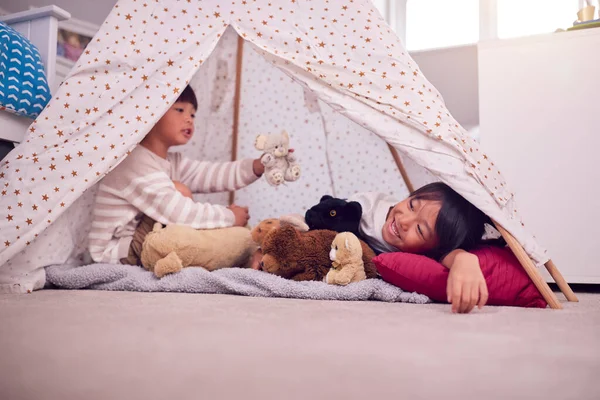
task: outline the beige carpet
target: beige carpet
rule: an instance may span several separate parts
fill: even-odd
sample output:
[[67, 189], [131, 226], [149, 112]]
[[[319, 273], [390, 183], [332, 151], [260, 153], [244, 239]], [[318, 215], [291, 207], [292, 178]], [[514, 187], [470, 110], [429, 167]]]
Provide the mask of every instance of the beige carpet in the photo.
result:
[[578, 399], [600, 399], [600, 294], [579, 294], [581, 303], [568, 305], [561, 311], [490, 307], [470, 315], [452, 315], [446, 305], [418, 305], [369, 302], [335, 302], [253, 298], [215, 295], [81, 291], [42, 291], [27, 295], [0, 295], [0, 400], [105, 399], [424, 399]]

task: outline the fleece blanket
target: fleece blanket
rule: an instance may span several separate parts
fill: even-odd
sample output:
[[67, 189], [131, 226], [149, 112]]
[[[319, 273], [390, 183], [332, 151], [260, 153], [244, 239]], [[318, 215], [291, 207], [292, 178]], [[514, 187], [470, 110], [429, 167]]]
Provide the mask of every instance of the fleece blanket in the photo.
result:
[[304, 282], [291, 281], [262, 271], [236, 268], [222, 269], [210, 272], [202, 268], [185, 268], [179, 273], [168, 275], [159, 280], [153, 273], [137, 266], [106, 264], [97, 263], [84, 266], [54, 265], [46, 268], [47, 281], [50, 287], [66, 289], [85, 289], [150, 292], [177, 292], [230, 294], [260, 297], [275, 297], [322, 300], [346, 300], [350, 301], [371, 300], [390, 302], [426, 303], [431, 302], [427, 296], [415, 293], [410, 293], [379, 279], [369, 279], [342, 287], [314, 281]]

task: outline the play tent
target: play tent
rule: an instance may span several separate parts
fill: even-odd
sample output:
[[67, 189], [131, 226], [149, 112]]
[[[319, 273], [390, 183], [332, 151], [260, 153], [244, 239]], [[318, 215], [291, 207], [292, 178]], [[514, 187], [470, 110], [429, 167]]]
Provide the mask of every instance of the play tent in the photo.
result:
[[[272, 188], [262, 181], [235, 194], [235, 203], [249, 205], [254, 220], [302, 211], [327, 193], [343, 197], [358, 191], [377, 190], [403, 196], [408, 193], [388, 144], [401, 155], [416, 186], [434, 178], [447, 183], [500, 224], [509, 242], [531, 274], [537, 273], [538, 288], [545, 285], [529, 258], [539, 265], [548, 261], [546, 252], [524, 228], [516, 209], [514, 196], [494, 164], [450, 114], [438, 92], [429, 82], [369, 0], [324, 1], [298, 0], [234, 0], [228, 1], [120, 0], [52, 100], [30, 128], [27, 137], [0, 165], [0, 236], [0, 283], [3, 291], [27, 291], [40, 288], [44, 282], [44, 265], [76, 261], [83, 262], [95, 184], [130, 152], [190, 82], [200, 100], [195, 141], [181, 150], [189, 157], [219, 160], [259, 156], [253, 145], [256, 134], [288, 131], [303, 168], [302, 179], [282, 187]], [[211, 201], [227, 203], [227, 193], [202, 197]]]

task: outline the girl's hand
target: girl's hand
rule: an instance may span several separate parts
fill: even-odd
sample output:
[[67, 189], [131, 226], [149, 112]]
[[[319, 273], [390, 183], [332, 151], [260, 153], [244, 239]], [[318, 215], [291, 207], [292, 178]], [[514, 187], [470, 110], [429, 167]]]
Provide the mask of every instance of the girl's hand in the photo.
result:
[[488, 300], [488, 294], [487, 285], [480, 267], [478, 257], [467, 252], [459, 250], [457, 253], [449, 255], [450, 259], [449, 267], [450, 271], [448, 276], [447, 289], [448, 302], [452, 304], [452, 312], [467, 313], [471, 311], [477, 304], [481, 310]]

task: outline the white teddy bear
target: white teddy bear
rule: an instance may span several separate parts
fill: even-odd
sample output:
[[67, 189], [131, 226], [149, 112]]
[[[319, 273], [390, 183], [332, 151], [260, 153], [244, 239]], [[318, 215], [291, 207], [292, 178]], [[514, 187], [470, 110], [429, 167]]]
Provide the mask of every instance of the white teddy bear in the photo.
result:
[[284, 130], [281, 134], [261, 135], [257, 136], [255, 143], [255, 148], [265, 153], [261, 158], [261, 162], [265, 167], [265, 176], [269, 184], [273, 186], [277, 186], [281, 184], [285, 181], [293, 182], [299, 179], [301, 171], [298, 163], [292, 149], [289, 148], [289, 134]]

